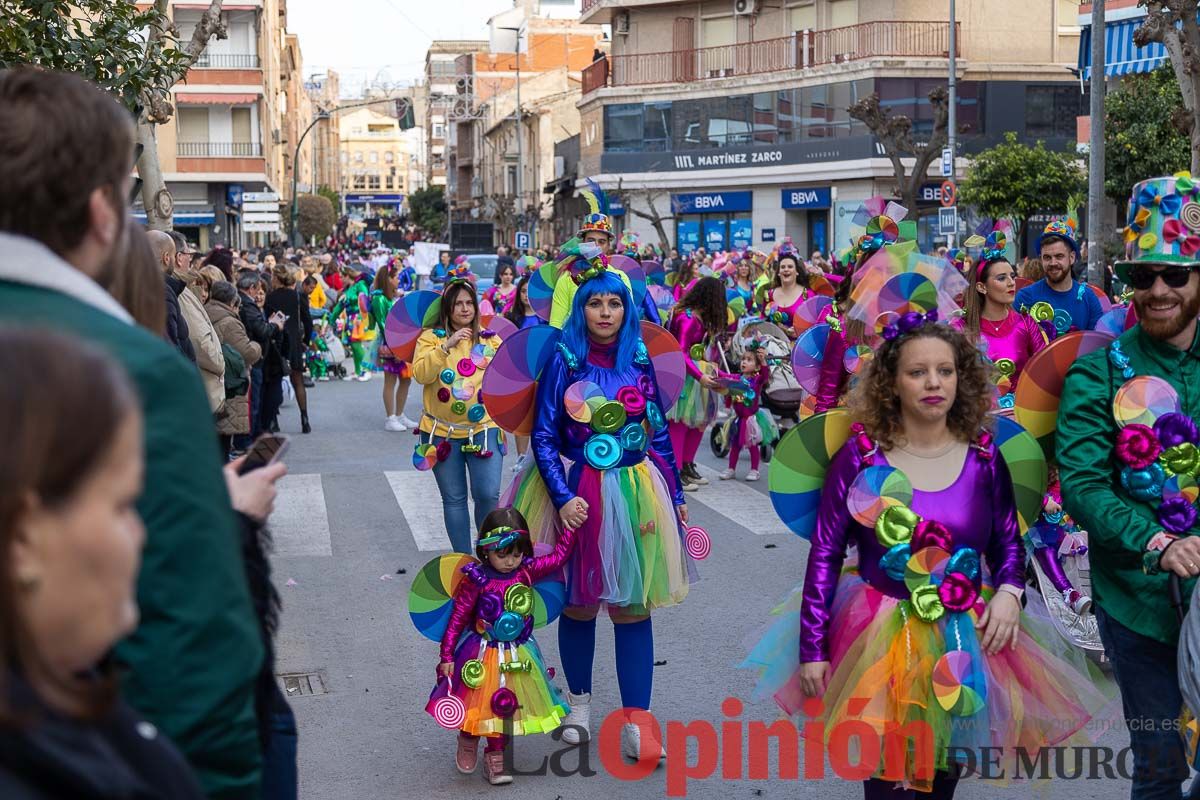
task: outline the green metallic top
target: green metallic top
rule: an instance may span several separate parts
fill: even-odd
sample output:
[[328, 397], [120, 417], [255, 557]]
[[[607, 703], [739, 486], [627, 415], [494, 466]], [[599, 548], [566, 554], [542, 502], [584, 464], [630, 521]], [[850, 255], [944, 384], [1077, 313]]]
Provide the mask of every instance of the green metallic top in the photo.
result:
[[[1177, 644], [1180, 626], [1168, 599], [1166, 573], [1147, 574], [1142, 565], [1149, 540], [1162, 529], [1151, 505], [1133, 499], [1119, 484], [1120, 467], [1113, 452], [1118, 429], [1113, 414], [1113, 396], [1127, 379], [1110, 359], [1111, 345], [1080, 358], [1068, 371], [1057, 421], [1056, 450], [1064, 508], [1089, 534], [1092, 593], [1097, 603], [1117, 622], [1146, 636], [1171, 645]], [[1117, 339], [1135, 375], [1157, 376], [1169, 382], [1178, 393], [1182, 412], [1200, 421], [1200, 337], [1185, 351], [1151, 337], [1138, 324]], [[1194, 586], [1194, 579], [1184, 582], [1185, 601]], [[1192, 528], [1191, 535], [1200, 534], [1200, 528]]]

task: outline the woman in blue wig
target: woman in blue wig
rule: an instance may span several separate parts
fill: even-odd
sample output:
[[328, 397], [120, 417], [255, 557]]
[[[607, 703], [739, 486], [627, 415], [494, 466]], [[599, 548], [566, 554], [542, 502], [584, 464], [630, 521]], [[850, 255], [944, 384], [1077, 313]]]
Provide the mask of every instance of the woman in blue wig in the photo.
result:
[[[578, 286], [557, 347], [539, 378], [532, 435], [535, 466], [519, 475], [502, 500], [524, 514], [536, 541], [552, 542], [564, 527], [577, 531], [576, 548], [567, 564], [567, 607], [559, 621], [559, 651], [569, 690], [570, 715], [564, 721], [563, 740], [573, 744], [588, 738], [590, 694], [597, 614], [605, 604], [614, 623], [617, 673], [623, 708], [649, 709], [654, 662], [651, 610], [681, 603], [696, 573], [683, 543], [687, 514], [654, 368], [641, 337], [637, 310], [625, 280], [599, 256], [582, 261], [572, 277]], [[622, 752], [636, 760], [642, 745], [638, 727], [628, 722], [622, 728]], [[661, 743], [647, 743], [646, 752], [661, 756]]]

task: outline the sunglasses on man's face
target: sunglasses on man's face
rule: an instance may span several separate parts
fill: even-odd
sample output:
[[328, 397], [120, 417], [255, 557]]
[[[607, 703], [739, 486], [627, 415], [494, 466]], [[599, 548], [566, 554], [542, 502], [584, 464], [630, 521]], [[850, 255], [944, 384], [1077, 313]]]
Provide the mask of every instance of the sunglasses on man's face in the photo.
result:
[[1182, 288], [1188, 283], [1193, 267], [1184, 265], [1171, 265], [1160, 269], [1156, 269], [1148, 265], [1136, 265], [1129, 270], [1129, 283], [1136, 290], [1143, 291], [1151, 289], [1157, 279], [1161, 277], [1167, 287], [1175, 289]]

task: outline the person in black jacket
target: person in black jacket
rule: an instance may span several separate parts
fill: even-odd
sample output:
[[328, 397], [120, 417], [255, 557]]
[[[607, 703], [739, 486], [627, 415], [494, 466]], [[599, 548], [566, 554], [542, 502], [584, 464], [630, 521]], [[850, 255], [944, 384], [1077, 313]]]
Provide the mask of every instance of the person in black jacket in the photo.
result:
[[157, 262], [164, 275], [164, 289], [167, 308], [166, 337], [187, 358], [195, 364], [196, 356], [190, 338], [189, 330], [180, 307], [179, 295], [186, 289], [186, 283], [174, 275], [176, 248], [174, 240], [165, 232], [150, 229], [147, 235], [155, 254]]
[[246, 450], [262, 431], [261, 411], [268, 370], [268, 360], [273, 356], [277, 363], [279, 356], [276, 342], [281, 337], [284, 321], [282, 315], [276, 313], [268, 320], [261, 309], [266, 297], [258, 274], [255, 270], [244, 270], [239, 273], [237, 284], [241, 301], [239, 315], [249, 338], [260, 345], [263, 357], [251, 370], [250, 408], [251, 430], [249, 436], [236, 436], [233, 445], [235, 453]]
[[[201, 800], [205, 796], [185, 760], [170, 741], [120, 699], [116, 677], [107, 665], [107, 654], [138, 625], [136, 583], [145, 530], [134, 504], [142, 488], [144, 465], [140, 401], [124, 370], [89, 343], [48, 330], [11, 328], [0, 330], [0, 369], [8, 382], [0, 398], [0, 434], [7, 445], [0, 472], [5, 490], [0, 496], [0, 710], [0, 797], [8, 800]], [[89, 425], [64, 427], [61, 422], [87, 407]]]
[[[281, 313], [285, 318], [284, 326], [285, 344], [282, 352], [287, 362], [288, 372], [301, 416], [302, 432], [306, 434], [312, 432], [307, 411], [306, 389], [304, 383], [304, 354], [313, 330], [313, 324], [307, 300], [299, 293], [296, 283], [296, 272], [300, 269], [289, 264], [279, 264], [272, 272], [274, 287], [266, 296], [264, 311], [268, 314]], [[277, 424], [278, 404], [271, 408], [264, 408], [263, 416], [264, 422]]]

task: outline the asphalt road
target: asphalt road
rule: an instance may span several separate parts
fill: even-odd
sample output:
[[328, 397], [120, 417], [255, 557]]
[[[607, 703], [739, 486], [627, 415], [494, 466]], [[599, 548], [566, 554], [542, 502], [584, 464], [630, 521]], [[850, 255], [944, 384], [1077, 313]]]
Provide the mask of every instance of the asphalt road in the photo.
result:
[[[765, 479], [757, 483], [716, 481], [719, 465], [704, 445], [700, 460], [713, 482], [688, 498], [693, 521], [709, 530], [714, 547], [685, 603], [654, 615], [656, 670], [652, 711], [668, 731], [669, 763], [640, 780], [622, 779], [605, 767], [597, 742], [588, 747], [586, 762], [595, 775], [578, 775], [579, 753], [546, 736], [519, 738], [515, 751], [516, 768], [527, 773], [554, 759], [570, 774], [521, 775], [512, 787], [489, 788], [479, 773], [462, 777], [453, 766], [455, 738], [424, 713], [438, 658], [435, 644], [417, 634], [407, 615], [407, 592], [419, 568], [447, 548], [439, 498], [431, 473], [413, 470], [413, 435], [383, 431], [380, 375], [370, 382], [324, 383], [308, 391], [314, 434], [301, 436], [293, 402], [281, 411], [281, 427], [294, 438], [273, 524], [276, 539], [275, 576], [285, 603], [278, 643], [278, 673], [316, 673], [290, 693], [300, 729], [301, 796], [307, 800], [492, 797], [497, 791], [533, 800], [653, 798], [684, 793], [692, 798], [862, 797], [861, 784], [827, 774], [826, 779], [787, 779], [772, 745], [765, 778], [750, 779], [746, 741], [751, 724], [781, 719], [773, 701], [749, 702], [754, 675], [738, 665], [772, 620], [770, 613], [802, 579], [808, 544], [786, 531], [771, 510]], [[965, 780], [956, 796], [964, 798], [1016, 797], [1127, 798], [1128, 782], [1101, 778], [1002, 785], [994, 781]], [[619, 707], [611, 626], [602, 618], [598, 628], [592, 708], [593, 735], [605, 717]], [[552, 625], [536, 634], [549, 663], [558, 667], [556, 628]], [[1108, 732], [1098, 743], [1116, 750], [1128, 744], [1125, 731]], [[415, 419], [420, 404], [416, 385], [407, 412]], [[692, 724], [697, 737], [685, 742], [683, 725]]]

